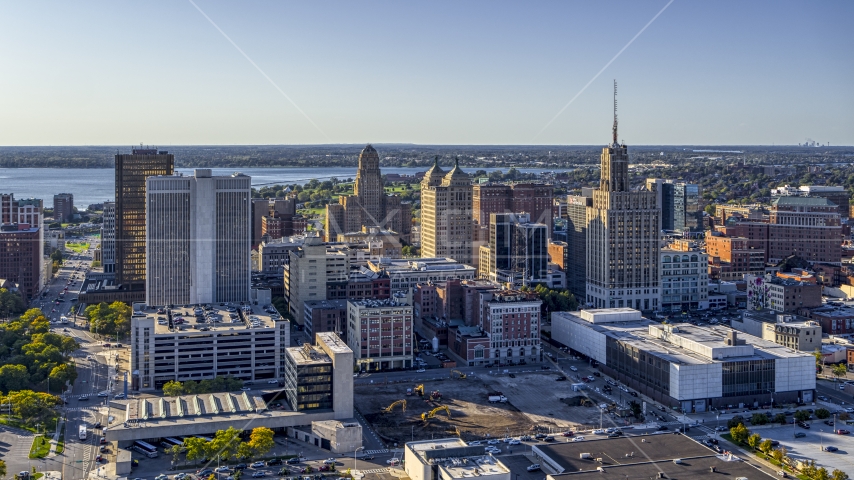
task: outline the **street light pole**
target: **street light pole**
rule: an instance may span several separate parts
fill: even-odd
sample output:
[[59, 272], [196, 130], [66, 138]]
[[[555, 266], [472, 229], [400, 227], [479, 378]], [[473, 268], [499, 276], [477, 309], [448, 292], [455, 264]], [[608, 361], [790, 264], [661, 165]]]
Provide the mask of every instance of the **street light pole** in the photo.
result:
[[358, 450], [363, 449], [364, 449], [364, 446], [361, 446], [354, 450], [354, 474], [357, 469], [358, 471], [357, 464], [357, 454]]

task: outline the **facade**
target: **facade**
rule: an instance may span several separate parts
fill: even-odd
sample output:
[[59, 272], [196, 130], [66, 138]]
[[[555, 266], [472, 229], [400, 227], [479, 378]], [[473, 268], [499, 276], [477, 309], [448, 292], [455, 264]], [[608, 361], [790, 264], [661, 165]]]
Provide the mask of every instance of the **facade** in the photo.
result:
[[600, 308], [615, 308], [624, 307], [647, 311], [659, 309], [661, 208], [657, 203], [657, 193], [648, 191], [631, 191], [629, 187], [628, 166], [629, 159], [626, 145], [617, 143], [617, 124], [615, 118], [613, 143], [603, 148], [601, 156], [601, 176], [599, 188], [593, 192], [593, 206], [587, 209], [587, 281], [586, 292], [587, 304]]
[[813, 197], [778, 197], [773, 201], [769, 221], [769, 238], [768, 261], [778, 262], [791, 255], [796, 255], [813, 263], [824, 263], [837, 264], [841, 263], [842, 226], [838, 207], [825, 198]]
[[[159, 389], [168, 381], [179, 381], [212, 379], [218, 376], [231, 376], [244, 380], [270, 380], [283, 378], [285, 350], [290, 344], [290, 322], [284, 319], [270, 306], [215, 307], [199, 308], [183, 307], [171, 308], [134, 304], [131, 320], [131, 367], [134, 388], [144, 391]], [[197, 328], [190, 328], [190, 322], [203, 325]]]
[[396, 232], [405, 240], [409, 238], [411, 227], [411, 204], [401, 201], [399, 195], [386, 195], [381, 175], [378, 152], [371, 145], [367, 145], [360, 153], [356, 178], [354, 184], [354, 196], [340, 196], [338, 204], [327, 204], [325, 232], [327, 241], [334, 241], [339, 234], [359, 231], [364, 227], [378, 227]]
[[103, 220], [101, 228], [101, 239], [102, 261], [102, 265], [104, 273], [115, 273], [116, 263], [116, 209], [115, 202], [105, 202], [103, 209]]
[[818, 322], [821, 326], [822, 332], [831, 335], [845, 335], [854, 334], [854, 308], [846, 307], [834, 307], [828, 306], [809, 310], [807, 311], [809, 318], [814, 321]]
[[353, 352], [356, 364], [360, 371], [367, 372], [411, 368], [413, 364], [413, 307], [399, 295], [386, 300], [351, 300], [347, 302], [347, 344]]
[[572, 255], [567, 243], [562, 241], [553, 241], [548, 244], [549, 261], [556, 266], [562, 271], [566, 272], [568, 266]]
[[352, 376], [353, 354], [342, 339], [332, 332], [322, 332], [315, 335], [315, 346], [305, 344], [299, 347], [288, 347], [284, 359], [284, 379], [286, 400], [292, 410], [298, 412], [327, 411], [344, 412], [353, 410], [353, 383]]
[[660, 310], [666, 312], [685, 312], [697, 310], [707, 310], [709, 306], [708, 291], [707, 254], [692, 246], [690, 242], [685, 240], [680, 240], [661, 250], [661, 291]]
[[849, 214], [849, 196], [843, 186], [801, 186], [797, 188], [787, 185], [777, 188], [771, 190], [772, 197], [793, 196], [819, 197], [826, 199], [838, 207], [838, 212], [842, 218], [848, 218]]
[[524, 286], [534, 285], [540, 283], [549, 284], [549, 274], [548, 265], [549, 261], [548, 250], [548, 226], [539, 223], [514, 224], [513, 243], [513, 264], [512, 271], [517, 282]]
[[[12, 280], [12, 276], [23, 278], [33, 278], [26, 283], [32, 282], [30, 289], [36, 295], [50, 280], [51, 276], [52, 262], [44, 257], [47, 253], [46, 248], [43, 207], [43, 200], [34, 198], [24, 199], [16, 199], [12, 193], [6, 194], [0, 193], [0, 227], [6, 226], [7, 231], [17, 231], [14, 235], [5, 238], [9, 241], [16, 237], [30, 239], [33, 233], [23, 231], [25, 226], [30, 230], [34, 228], [38, 229], [35, 250], [31, 251], [32, 244], [20, 245], [13, 243], [7, 243], [4, 248], [8, 255], [1, 261], [5, 266], [1, 268], [10, 276], [0, 273], [0, 279]], [[58, 248], [64, 251], [64, 233], [60, 229], [59, 234], [63, 240], [57, 242]], [[33, 267], [31, 255], [38, 255], [37, 267]], [[31, 268], [39, 268], [38, 274], [34, 277]], [[14, 273], [16, 264], [20, 269], [17, 275]], [[22, 252], [22, 256], [17, 256], [14, 252]], [[14, 229], [11, 225], [18, 225]]]
[[582, 190], [582, 195], [571, 195], [567, 197], [566, 217], [567, 227], [567, 241], [568, 250], [572, 252], [567, 261], [565, 268], [567, 287], [581, 303], [586, 299], [587, 275], [587, 209], [593, 205], [592, 191]]
[[151, 176], [172, 175], [174, 171], [174, 155], [154, 149], [134, 148], [131, 154], [119, 154], [115, 155], [116, 221], [116, 281], [122, 290], [143, 291], [145, 287], [146, 253], [146, 179]]
[[28, 302], [37, 296], [45, 284], [42, 265], [43, 253], [42, 230], [38, 225], [33, 226], [23, 223], [5, 223], [0, 226], [0, 279], [16, 283], [23, 298]]
[[548, 230], [545, 224], [531, 223], [528, 213], [490, 213], [488, 244], [480, 249], [479, 254], [484, 263], [480, 277], [495, 281], [499, 278], [510, 278], [512, 282], [524, 285], [547, 282], [549, 257], [548, 250]]
[[349, 274], [349, 262], [347, 254], [337, 251], [328, 251], [327, 245], [323, 243], [319, 237], [306, 237], [304, 243], [299, 249], [289, 252], [289, 261], [284, 270], [285, 295], [289, 304], [289, 312], [300, 326], [304, 324], [304, 303], [309, 301], [329, 300], [328, 292], [330, 284], [346, 284]]
[[662, 209], [662, 229], [673, 231], [697, 231], [703, 229], [702, 216], [703, 212], [700, 207], [701, 190], [699, 185], [682, 183], [663, 179], [651, 178], [646, 181], [647, 189], [655, 192]]
[[289, 260], [289, 252], [298, 250], [301, 245], [303, 245], [305, 238], [304, 236], [294, 236], [262, 242], [258, 247], [258, 251], [260, 258], [260, 271], [271, 273], [282, 273]]
[[474, 476], [482, 480], [511, 480], [512, 476], [511, 471], [501, 461], [489, 454], [485, 454], [482, 446], [469, 446], [459, 438], [441, 439], [407, 442], [404, 451], [404, 468], [407, 476], [412, 480], [463, 480]]
[[768, 405], [776, 403], [813, 402], [815, 387], [815, 359], [811, 354], [798, 352], [769, 341], [722, 327], [701, 327], [689, 325], [664, 325], [644, 319], [637, 310], [623, 309], [584, 310], [577, 312], [556, 312], [552, 314], [552, 338], [579, 353], [599, 362], [603, 372], [628, 386], [668, 406], [681, 408], [685, 412], [701, 412], [716, 409]]
[[[484, 352], [483, 360], [501, 365], [510, 365], [530, 362], [535, 363], [540, 361], [542, 350], [540, 341], [541, 313], [542, 302], [537, 295], [510, 290], [495, 292], [486, 291], [480, 294], [482, 314], [480, 327], [489, 339], [489, 349]], [[475, 362], [480, 357], [475, 354]]]
[[251, 275], [250, 253], [251, 245], [250, 205], [251, 177], [237, 173], [230, 176], [212, 176], [210, 169], [196, 169], [194, 177], [174, 176], [153, 176], [146, 179], [146, 302], [150, 305], [182, 305], [221, 302], [245, 302], [249, 300]]
[[821, 348], [822, 330], [819, 323], [802, 317], [765, 310], [764, 311], [749, 310], [742, 312], [741, 318], [735, 317], [730, 324], [733, 329], [761, 338], [798, 351], [811, 353]]
[[710, 279], [722, 281], [735, 281], [740, 280], [747, 274], [753, 274], [760, 275], [765, 273], [765, 249], [750, 248], [750, 239], [742, 237], [726, 237], [717, 232], [706, 232], [706, 251], [708, 255], [708, 274]]
[[345, 300], [321, 300], [317, 301], [309, 301], [304, 303], [304, 330], [309, 337], [313, 338], [315, 333], [328, 332], [333, 332], [346, 339], [347, 303]]
[[469, 176], [459, 168], [458, 161], [453, 169], [446, 174], [438, 165], [438, 158], [435, 164], [427, 171], [421, 185], [421, 200], [422, 204], [421, 223], [421, 252], [426, 257], [446, 257], [464, 264], [471, 265], [473, 257], [472, 187]]
[[461, 263], [448, 258], [432, 258], [394, 259], [382, 258], [378, 262], [368, 261], [368, 268], [374, 272], [386, 274], [390, 280], [390, 287], [392, 292], [405, 291], [420, 283], [433, 282], [437, 284], [453, 279], [466, 280], [474, 280], [476, 276], [476, 269], [472, 266]]
[[74, 215], [73, 194], [66, 193], [55, 194], [53, 198], [53, 214], [55, 222], [64, 223], [71, 221]]
[[749, 307], [754, 310], [765, 308], [780, 312], [797, 312], [803, 309], [813, 308], [822, 306], [822, 287], [814, 283], [805, 282], [768, 275], [758, 276], [749, 274], [744, 276], [747, 288]]
[[541, 223], [547, 226], [550, 235], [553, 228], [553, 185], [527, 183], [507, 184], [484, 183], [472, 186], [472, 199], [473, 219], [479, 225], [485, 226], [489, 224], [491, 214], [516, 213], [527, 213], [532, 223]]

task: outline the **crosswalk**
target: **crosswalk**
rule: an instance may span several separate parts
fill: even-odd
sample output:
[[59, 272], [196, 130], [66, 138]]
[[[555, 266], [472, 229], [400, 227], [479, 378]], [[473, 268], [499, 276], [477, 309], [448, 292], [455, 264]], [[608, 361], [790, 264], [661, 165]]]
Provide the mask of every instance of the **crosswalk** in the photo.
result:
[[358, 470], [358, 472], [364, 474], [368, 474], [385, 473], [389, 471], [389, 469], [387, 468], [376, 468], [378, 469]]
[[389, 452], [389, 450], [387, 449], [378, 449], [376, 450], [365, 450], [364, 453], [365, 455], [369, 455], [384, 454]]

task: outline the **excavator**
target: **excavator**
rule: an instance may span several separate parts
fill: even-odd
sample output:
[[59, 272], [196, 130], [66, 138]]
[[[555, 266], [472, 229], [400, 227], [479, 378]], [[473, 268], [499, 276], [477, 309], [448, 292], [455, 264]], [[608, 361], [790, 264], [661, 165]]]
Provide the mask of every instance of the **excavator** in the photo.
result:
[[421, 418], [425, 422], [434, 417], [440, 411], [444, 410], [450, 420], [451, 414], [450, 410], [447, 406], [443, 405], [434, 409], [429, 412], [425, 412], [421, 414]]
[[424, 395], [424, 386], [425, 385], [421, 384], [415, 387], [415, 393], [418, 395], [423, 397]]
[[402, 413], [406, 411], [406, 404], [407, 404], [406, 400], [401, 399], [403, 400], [398, 400], [394, 402], [387, 407], [382, 411], [385, 413], [391, 413], [396, 405], [401, 405], [402, 409]]
[[453, 379], [454, 374], [457, 374], [460, 379], [464, 379], [468, 376], [467, 375], [458, 370], [455, 369], [450, 372]]

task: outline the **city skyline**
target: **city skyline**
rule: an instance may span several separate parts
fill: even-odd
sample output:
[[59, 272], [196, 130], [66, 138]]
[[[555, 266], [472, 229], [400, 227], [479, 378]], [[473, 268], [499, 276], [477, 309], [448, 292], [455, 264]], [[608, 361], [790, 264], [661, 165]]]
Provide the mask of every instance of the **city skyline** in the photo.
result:
[[698, 4], [678, 1], [646, 3], [564, 4], [471, 3], [434, 8], [421, 4], [335, 4], [335, 9], [297, 4], [239, 6], [209, 2], [39, 7], [35, 4], [3, 4], [0, 13], [15, 20], [0, 36], [11, 69], [0, 80], [6, 94], [0, 119], [0, 145], [126, 145], [148, 140], [163, 145], [382, 143], [548, 145], [600, 145], [607, 142], [611, 80], [620, 79], [620, 116], [627, 145], [742, 145], [797, 144], [809, 138], [829, 145], [854, 144], [854, 135], [845, 127], [854, 121], [854, 94], [846, 82], [854, 68], [848, 60], [854, 41], [847, 29], [827, 28], [826, 19], [850, 17], [854, 6], [847, 2], [805, 3]]

